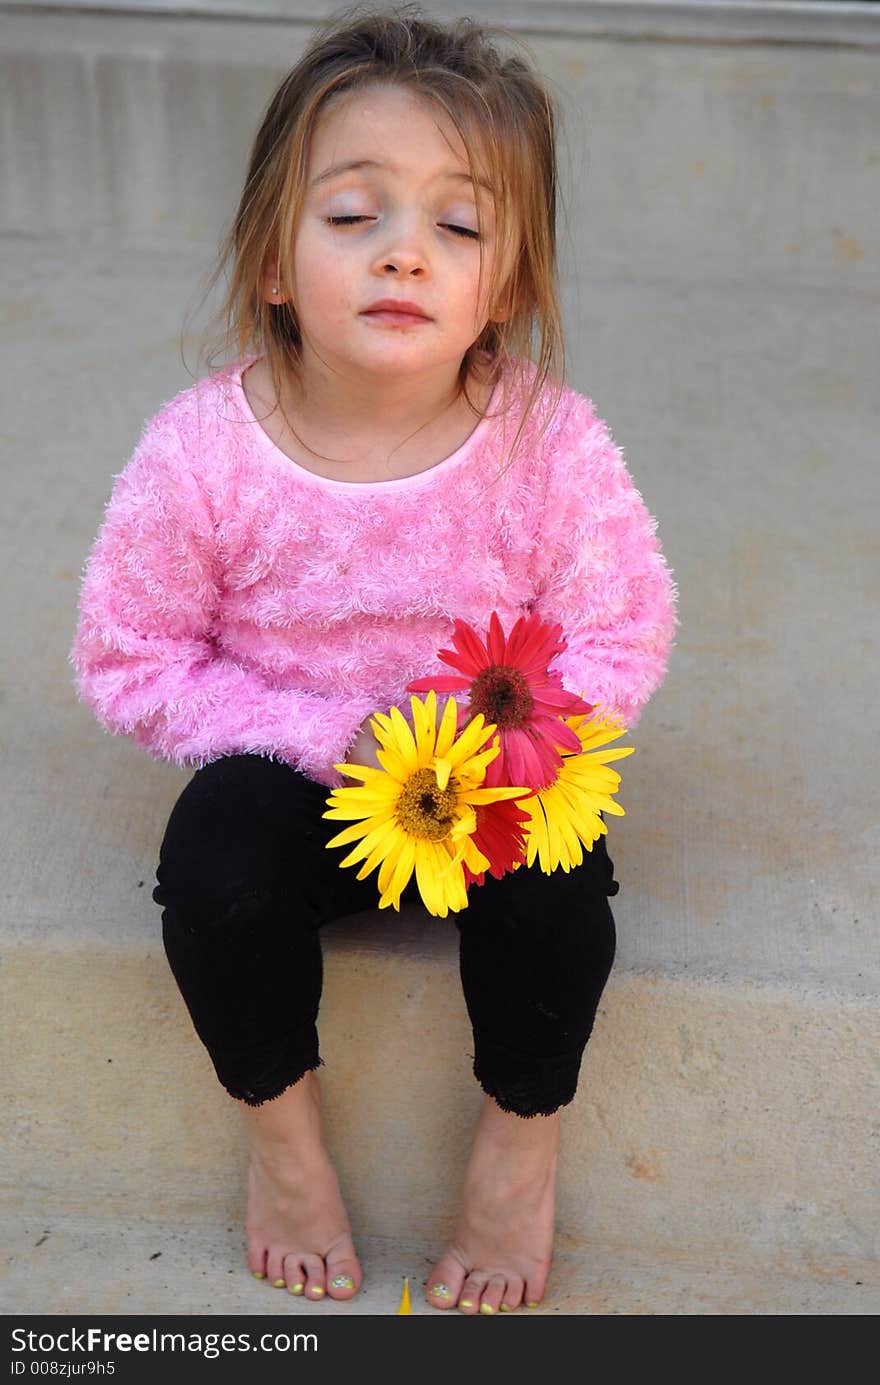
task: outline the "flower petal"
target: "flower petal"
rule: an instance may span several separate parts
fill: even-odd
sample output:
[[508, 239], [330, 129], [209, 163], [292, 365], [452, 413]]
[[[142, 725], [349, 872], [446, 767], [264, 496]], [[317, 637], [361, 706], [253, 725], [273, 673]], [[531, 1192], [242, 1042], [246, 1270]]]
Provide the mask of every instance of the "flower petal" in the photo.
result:
[[411, 878], [415, 863], [416, 842], [414, 838], [407, 836], [401, 847], [394, 866], [394, 871], [388, 891], [399, 897]]
[[365, 783], [384, 779], [384, 771], [371, 766], [362, 766], [355, 763], [343, 763], [333, 765], [338, 771], [348, 777], [357, 779]]
[[414, 680], [406, 685], [405, 692], [426, 693], [432, 690], [439, 692], [448, 692], [463, 691], [470, 688], [472, 679], [464, 677], [456, 677], [452, 675], [434, 675]]
[[496, 788], [482, 788], [468, 789], [462, 792], [461, 796], [464, 802], [474, 805], [483, 805], [495, 802], [515, 799], [522, 801], [532, 796], [534, 791], [529, 788], [518, 786], [504, 786]]
[[455, 769], [461, 765], [474, 754], [497, 729], [495, 725], [485, 723], [482, 713], [478, 713], [467, 725], [457, 740], [446, 754]]
[[490, 617], [489, 631], [487, 642], [487, 648], [490, 664], [502, 665], [507, 662], [505, 655], [506, 654], [504, 633], [497, 612], [493, 610]]
[[441, 791], [445, 791], [448, 785], [449, 780], [452, 768], [452, 764], [448, 759], [435, 757], [433, 764], [438, 786]]
[[452, 641], [456, 650], [438, 650], [438, 657], [472, 677], [476, 676], [489, 662], [486, 649], [472, 627], [460, 619], [455, 620]]
[[436, 740], [435, 751], [436, 757], [445, 757], [455, 738], [457, 730], [458, 713], [459, 709], [455, 698], [449, 697], [445, 705]]
[[390, 717], [395, 739], [396, 747], [406, 766], [408, 775], [412, 773], [419, 767], [416, 745], [411, 729], [397, 706], [392, 706], [390, 710]]
[[412, 712], [417, 758], [420, 767], [427, 767], [433, 757], [436, 737], [435, 729], [436, 717], [436, 694], [431, 690], [424, 702], [414, 696], [410, 699]]
[[385, 815], [381, 817], [371, 817], [364, 821], [359, 821], [342, 830], [325, 844], [327, 848], [347, 845], [354, 841], [360, 840], [373, 830], [389, 820], [394, 821], [394, 815]]
[[442, 913], [445, 917], [445, 911], [440, 909], [441, 893], [437, 876], [437, 866], [435, 856], [431, 848], [433, 844], [427, 841], [416, 841], [415, 862], [415, 869], [418, 888], [423, 902], [430, 913], [436, 916]]
[[[340, 865], [346, 866], [362, 860], [378, 848], [380, 858], [384, 856], [390, 843], [401, 831], [395, 820], [378, 824], [365, 834], [361, 831], [361, 840], [351, 853], [341, 861]], [[344, 838], [353, 839], [348, 835], [356, 829], [350, 828], [338, 835]], [[346, 843], [337, 841], [332, 844], [342, 845]]]
[[322, 818], [349, 821], [360, 821], [371, 816], [382, 816], [396, 811], [397, 801], [397, 794], [392, 799], [366, 798], [360, 800], [355, 804], [331, 808], [322, 814]]

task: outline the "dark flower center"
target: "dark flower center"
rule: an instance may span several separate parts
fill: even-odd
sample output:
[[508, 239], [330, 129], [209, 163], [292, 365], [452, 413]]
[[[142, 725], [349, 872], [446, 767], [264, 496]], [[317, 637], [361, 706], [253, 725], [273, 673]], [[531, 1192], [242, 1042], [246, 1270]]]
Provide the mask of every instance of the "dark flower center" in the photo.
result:
[[526, 679], [517, 668], [501, 665], [494, 665], [482, 670], [473, 683], [470, 696], [471, 710], [473, 714], [482, 712], [487, 722], [495, 724], [501, 731], [528, 724], [534, 704]]
[[409, 778], [400, 796], [397, 806], [397, 817], [403, 827], [413, 835], [437, 841], [446, 839], [455, 823], [457, 798], [451, 780], [445, 791], [439, 788], [434, 771], [428, 768], [416, 770]]

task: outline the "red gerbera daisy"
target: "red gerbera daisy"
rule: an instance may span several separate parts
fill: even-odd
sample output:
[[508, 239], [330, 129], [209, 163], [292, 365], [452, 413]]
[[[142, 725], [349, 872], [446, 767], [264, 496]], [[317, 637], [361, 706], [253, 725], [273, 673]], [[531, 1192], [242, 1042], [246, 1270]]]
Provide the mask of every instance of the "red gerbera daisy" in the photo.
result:
[[[472, 835], [472, 840], [476, 846], [490, 862], [489, 873], [499, 880], [517, 864], [525, 864], [525, 834], [532, 817], [520, 807], [519, 800], [510, 799], [475, 806], [476, 828]], [[475, 875], [464, 861], [463, 868], [466, 887], [471, 884], [482, 885], [485, 879], [485, 871]]]
[[551, 660], [567, 648], [560, 624], [548, 624], [533, 614], [519, 617], [506, 639], [497, 613], [493, 611], [485, 643], [470, 624], [456, 618], [452, 642], [455, 648], [438, 650], [438, 657], [465, 676], [430, 676], [408, 683], [407, 692], [469, 692], [469, 706], [460, 708], [463, 721], [481, 712], [499, 730], [501, 753], [487, 768], [486, 787], [523, 785], [536, 790], [550, 786], [563, 762], [557, 748], [578, 752], [581, 744], [562, 718], [590, 713], [594, 708], [563, 687], [560, 674], [548, 671]]

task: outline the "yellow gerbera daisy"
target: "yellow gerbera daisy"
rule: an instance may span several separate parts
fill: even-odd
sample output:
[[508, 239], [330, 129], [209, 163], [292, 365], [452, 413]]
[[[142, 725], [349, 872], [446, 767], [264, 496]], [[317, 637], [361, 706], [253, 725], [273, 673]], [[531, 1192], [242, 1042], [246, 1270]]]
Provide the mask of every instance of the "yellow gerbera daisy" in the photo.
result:
[[563, 763], [553, 784], [520, 801], [519, 805], [531, 818], [526, 827], [526, 864], [531, 867], [537, 857], [544, 873], [550, 873], [560, 865], [566, 872], [583, 862], [583, 845], [589, 850], [600, 835], [607, 833], [607, 827], [598, 814], [602, 811], [623, 816], [625, 810], [610, 796], [619, 788], [620, 774], [607, 767], [609, 762], [624, 758], [634, 752], [635, 746], [612, 750], [600, 749], [626, 733], [626, 727], [618, 716], [595, 710], [592, 714], [565, 717], [566, 724], [573, 729], [581, 744], [580, 754], [561, 750]]
[[476, 874], [489, 868], [489, 861], [470, 839], [476, 828], [475, 806], [530, 793], [526, 787], [482, 788], [487, 765], [500, 753], [499, 741], [486, 745], [497, 729], [479, 714], [470, 720], [456, 740], [458, 710], [454, 696], [448, 699], [438, 728], [436, 693], [431, 691], [424, 700], [410, 696], [414, 732], [396, 706], [388, 714], [376, 713], [370, 721], [381, 748], [377, 756], [383, 768], [341, 763], [334, 768], [362, 784], [332, 789], [324, 817], [357, 820], [327, 843], [328, 847], [360, 843], [339, 865], [344, 867], [364, 861], [356, 877], [362, 880], [378, 865], [379, 907], [398, 906], [401, 894], [415, 870], [419, 891], [430, 914], [442, 917], [468, 907], [463, 862]]

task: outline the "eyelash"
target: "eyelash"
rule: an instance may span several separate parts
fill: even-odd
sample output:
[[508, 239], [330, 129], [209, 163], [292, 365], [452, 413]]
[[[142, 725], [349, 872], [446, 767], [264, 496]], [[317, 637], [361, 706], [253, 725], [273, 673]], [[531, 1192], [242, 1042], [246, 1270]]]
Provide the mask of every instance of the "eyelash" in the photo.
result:
[[[326, 219], [330, 225], [352, 225], [356, 223], [369, 220], [370, 218], [363, 216], [341, 216], [339, 217], [330, 217]], [[453, 224], [445, 224], [447, 228], [464, 238], [468, 238], [479, 239], [479, 233], [469, 228], [460, 227]]]

